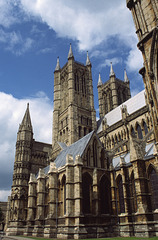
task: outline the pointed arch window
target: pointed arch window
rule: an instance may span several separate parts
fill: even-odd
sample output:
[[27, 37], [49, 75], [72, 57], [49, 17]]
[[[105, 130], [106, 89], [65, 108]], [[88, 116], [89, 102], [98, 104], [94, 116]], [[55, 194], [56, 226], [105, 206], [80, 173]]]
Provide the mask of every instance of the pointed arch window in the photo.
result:
[[92, 199], [92, 180], [91, 176], [87, 173], [84, 173], [82, 177], [82, 208], [83, 214], [86, 214], [91, 213]]
[[135, 213], [137, 210], [137, 201], [136, 192], [135, 183], [134, 174], [133, 171], [131, 175], [130, 188], [130, 193], [131, 205], [131, 209], [132, 213]]
[[123, 187], [122, 178], [123, 177], [119, 176], [117, 182], [117, 194], [118, 208], [118, 213], [120, 214], [125, 212], [125, 210], [124, 198]]
[[66, 176], [64, 175], [62, 179], [62, 183], [63, 195], [63, 212], [65, 216], [66, 213]]
[[132, 137], [135, 137], [136, 136], [135, 133], [133, 126], [132, 128], [131, 126], [131, 133]]
[[97, 167], [97, 143], [96, 138], [93, 142], [93, 166], [96, 167]]
[[101, 168], [105, 168], [104, 164], [105, 154], [104, 155], [104, 150], [102, 150], [101, 153]]
[[147, 135], [148, 131], [148, 129], [146, 124], [143, 120], [143, 127], [145, 135]]
[[158, 175], [153, 167], [151, 167], [150, 170], [149, 178], [150, 186], [152, 197], [153, 210], [158, 209]]
[[137, 124], [136, 131], [137, 129], [138, 138], [141, 139], [143, 138], [142, 132], [141, 128], [139, 124]]
[[111, 212], [111, 190], [110, 190], [111, 188], [109, 179], [104, 175], [101, 179], [100, 184], [100, 210], [101, 214], [107, 214]]
[[90, 166], [91, 152], [90, 148], [88, 148], [87, 155], [87, 166]]

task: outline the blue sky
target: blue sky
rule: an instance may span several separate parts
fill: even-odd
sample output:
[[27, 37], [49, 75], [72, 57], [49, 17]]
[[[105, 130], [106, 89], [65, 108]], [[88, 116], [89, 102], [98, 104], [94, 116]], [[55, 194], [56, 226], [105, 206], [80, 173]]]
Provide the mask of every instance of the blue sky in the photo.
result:
[[0, 132], [1, 136], [0, 145], [1, 154], [0, 159], [1, 166], [0, 171], [0, 200], [6, 200], [11, 184], [15, 150], [16, 134], [26, 108], [27, 102], [29, 102], [35, 140], [51, 143], [53, 100], [53, 75], [57, 58], [59, 55], [61, 68], [66, 62], [70, 44], [71, 42], [75, 60], [84, 63], [86, 62], [86, 55], [88, 50], [92, 66], [95, 106], [98, 116], [98, 107], [97, 84], [99, 71], [103, 82], [107, 81], [109, 77], [110, 67], [110, 63], [112, 60], [115, 73], [118, 78], [123, 80], [124, 74], [124, 69], [126, 68], [131, 88], [132, 95], [134, 95], [144, 88], [142, 79], [138, 72], [143, 64], [141, 55], [136, 46], [138, 41], [135, 33], [135, 29], [130, 11], [126, 7], [126, 0], [82, 0], [78, 1], [70, 0], [66, 1], [62, 0], [0, 0], [0, 102]]

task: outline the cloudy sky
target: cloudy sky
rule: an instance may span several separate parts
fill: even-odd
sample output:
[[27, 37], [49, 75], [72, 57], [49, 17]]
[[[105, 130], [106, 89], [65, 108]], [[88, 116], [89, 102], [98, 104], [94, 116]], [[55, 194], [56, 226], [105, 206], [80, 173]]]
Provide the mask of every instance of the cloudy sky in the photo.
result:
[[0, 0], [0, 102], [0, 149], [1, 153], [0, 158], [0, 201], [6, 200], [11, 188], [16, 138], [19, 124], [22, 120], [28, 101], [30, 104], [31, 117], [34, 131], [34, 138], [39, 141], [51, 143], [53, 100], [53, 74], [56, 64], [57, 57], [59, 56], [61, 68], [66, 62], [70, 44], [71, 42], [75, 60], [85, 63], [87, 49], [92, 65], [95, 102], [95, 107], [98, 111], [97, 92], [97, 84], [99, 71], [103, 82], [107, 81], [109, 77], [109, 71], [110, 62], [113, 62], [113, 66], [115, 73], [118, 78], [123, 80], [124, 69], [126, 69], [130, 81], [132, 96], [143, 89], [143, 82], [137, 71], [143, 66], [141, 55], [136, 46], [138, 41], [130, 11], [126, 7], [126, 0], [79, 0], [81, 1], [67, 0]]

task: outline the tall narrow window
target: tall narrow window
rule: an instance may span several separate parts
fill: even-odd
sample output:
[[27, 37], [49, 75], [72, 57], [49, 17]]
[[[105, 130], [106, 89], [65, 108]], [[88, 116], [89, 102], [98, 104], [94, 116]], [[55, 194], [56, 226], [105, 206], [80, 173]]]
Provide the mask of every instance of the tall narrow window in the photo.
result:
[[100, 184], [100, 210], [101, 214], [105, 214], [110, 213], [111, 209], [111, 202], [110, 195], [111, 197], [110, 186], [110, 182], [108, 178], [104, 175], [101, 179]]
[[96, 138], [93, 143], [93, 166], [96, 167], [97, 167], [97, 143]]
[[102, 150], [101, 155], [101, 168], [104, 168], [105, 167], [104, 164], [105, 157], [104, 150]]
[[137, 124], [137, 129], [136, 127], [137, 131], [138, 137], [140, 139], [144, 138], [143, 137], [141, 128], [139, 124]]
[[84, 173], [82, 177], [82, 206], [83, 214], [86, 214], [91, 213], [92, 199], [92, 179], [91, 177], [88, 173]]
[[81, 136], [81, 126], [79, 126], [78, 130], [79, 128], [79, 139]]
[[124, 197], [123, 188], [122, 178], [120, 175], [117, 181], [117, 196], [118, 206], [118, 210], [119, 214], [122, 213], [126, 212], [125, 211]]
[[131, 127], [131, 133], [132, 137], [135, 137], [135, 132], [133, 127]]
[[64, 174], [62, 181], [63, 193], [63, 210], [65, 216], [66, 213], [66, 178]]
[[152, 196], [152, 200], [153, 210], [158, 209], [158, 175], [153, 167], [152, 169], [151, 167], [150, 172], [149, 179], [150, 183], [150, 187]]
[[90, 166], [91, 154], [91, 152], [90, 147], [87, 152], [87, 166]]
[[131, 175], [130, 188], [130, 195], [131, 205], [131, 209], [132, 213], [135, 213], [137, 210], [137, 201], [136, 192], [135, 183], [134, 174], [133, 171]]
[[148, 129], [146, 124], [143, 120], [143, 127], [145, 135], [148, 133]]

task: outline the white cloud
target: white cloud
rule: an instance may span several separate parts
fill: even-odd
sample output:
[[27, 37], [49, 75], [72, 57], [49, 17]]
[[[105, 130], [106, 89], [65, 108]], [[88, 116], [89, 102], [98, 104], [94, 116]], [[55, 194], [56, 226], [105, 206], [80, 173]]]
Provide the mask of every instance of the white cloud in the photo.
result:
[[113, 65], [120, 63], [122, 63], [122, 58], [117, 57], [113, 57], [115, 58], [105, 59], [106, 60], [97, 67], [100, 69], [105, 68], [107, 66], [111, 66], [111, 61]]
[[11, 31], [11, 32], [0, 29], [0, 42], [4, 44], [5, 44], [5, 49], [10, 51], [16, 55], [20, 56], [21, 55], [26, 52], [31, 48], [34, 43], [34, 40], [28, 37], [25, 39], [23, 39], [23, 38], [19, 32]]
[[4, 27], [8, 27], [13, 24], [17, 22], [18, 20], [14, 14], [13, 16], [13, 12], [12, 10], [14, 5], [14, 1], [8, 0], [0, 0], [0, 25], [2, 25]]
[[11, 191], [12, 190], [0, 190], [0, 201], [7, 201], [8, 197], [9, 195], [10, 197]]
[[133, 37], [132, 29], [134, 30], [130, 12], [127, 8], [124, 0], [119, 1], [117, 0], [107, 1], [103, 0], [83, 1], [74, 1], [70, 0], [66, 1], [62, 0], [54, 1], [56, 0], [21, 0], [22, 7], [25, 12], [30, 14], [39, 18], [44, 22], [51, 28], [61, 37], [66, 37], [77, 40], [80, 50], [85, 50], [90, 49], [106, 40], [111, 36], [119, 35], [120, 39], [124, 39], [127, 44], [132, 40], [128, 41]]
[[141, 52], [138, 50], [136, 46], [134, 47], [133, 48], [129, 53], [128, 57], [126, 62], [127, 68], [129, 71], [138, 72], [139, 69], [143, 67], [143, 60]]
[[[8, 190], [9, 184], [11, 184], [14, 160], [16, 138], [19, 125], [21, 122], [25, 112], [28, 101], [30, 104], [30, 113], [33, 127], [34, 135], [35, 140], [48, 143], [51, 143], [52, 133], [52, 105], [50, 101], [46, 95], [42, 92], [38, 93], [37, 97], [25, 99], [16, 99], [11, 95], [1, 92], [0, 93], [0, 102], [4, 104], [0, 104], [0, 135], [4, 137], [0, 137], [0, 153], [1, 151], [0, 160], [0, 166], [1, 164], [0, 173], [0, 190], [4, 190], [4, 189]], [[2, 192], [0, 194], [0, 201], [3, 199]]]

